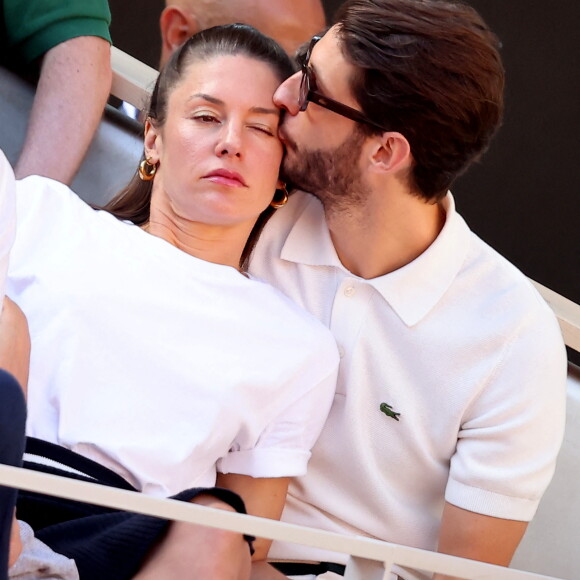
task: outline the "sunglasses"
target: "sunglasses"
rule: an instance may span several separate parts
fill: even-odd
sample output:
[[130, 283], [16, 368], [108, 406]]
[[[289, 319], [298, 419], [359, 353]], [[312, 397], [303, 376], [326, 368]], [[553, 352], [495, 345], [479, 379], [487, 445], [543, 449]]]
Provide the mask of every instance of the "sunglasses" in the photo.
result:
[[314, 36], [310, 42], [309, 46], [305, 54], [299, 56], [302, 73], [299, 96], [299, 103], [300, 111], [306, 111], [309, 101], [351, 120], [369, 125], [383, 132], [388, 130], [370, 119], [360, 111], [330, 98], [326, 97], [318, 92], [316, 77], [314, 71], [309, 65], [310, 58], [314, 47], [321, 38], [320, 36]]

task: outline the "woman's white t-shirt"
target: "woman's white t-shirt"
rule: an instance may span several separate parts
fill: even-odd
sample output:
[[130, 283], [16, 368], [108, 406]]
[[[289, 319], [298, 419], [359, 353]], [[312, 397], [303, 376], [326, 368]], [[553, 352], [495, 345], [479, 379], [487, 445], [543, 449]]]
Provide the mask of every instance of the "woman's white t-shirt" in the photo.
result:
[[8, 293], [24, 310], [30, 326], [32, 350], [28, 397], [28, 435], [59, 444], [110, 467], [146, 493], [165, 497], [190, 487], [213, 486], [217, 471], [260, 477], [296, 476], [305, 472], [310, 450], [320, 432], [332, 401], [338, 363], [337, 349], [329, 331], [268, 284], [243, 276], [236, 269], [199, 260], [133, 225], [120, 221], [106, 212], [91, 209], [66, 186], [46, 178], [32, 177], [17, 182], [17, 233], [10, 260]]

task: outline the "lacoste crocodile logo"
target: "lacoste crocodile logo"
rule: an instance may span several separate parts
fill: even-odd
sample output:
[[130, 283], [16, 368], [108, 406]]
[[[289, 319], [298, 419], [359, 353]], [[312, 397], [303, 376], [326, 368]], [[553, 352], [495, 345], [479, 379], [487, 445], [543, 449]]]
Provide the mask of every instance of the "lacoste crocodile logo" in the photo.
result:
[[380, 411], [382, 412], [389, 417], [393, 418], [397, 421], [399, 421], [400, 413], [398, 412], [393, 411], [392, 406], [384, 402], [380, 404]]

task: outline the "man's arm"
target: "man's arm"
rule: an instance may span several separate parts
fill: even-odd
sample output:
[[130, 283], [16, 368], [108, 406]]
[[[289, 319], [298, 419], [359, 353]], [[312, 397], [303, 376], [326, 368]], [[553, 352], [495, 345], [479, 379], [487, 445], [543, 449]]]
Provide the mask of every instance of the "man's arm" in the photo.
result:
[[[443, 553], [504, 566], [508, 566], [518, 545], [522, 538], [527, 527], [527, 522], [503, 519], [482, 515], [459, 508], [446, 502], [444, 509], [440, 533], [438, 551]], [[435, 575], [433, 580], [453, 580], [449, 576]]]
[[[218, 474], [217, 486], [229, 489], [239, 494], [244, 501], [248, 514], [273, 519], [280, 519], [285, 502], [289, 482], [289, 478], [257, 478], [231, 473], [233, 474]], [[255, 552], [252, 560], [265, 560], [272, 541], [258, 538], [254, 544]]]
[[99, 123], [111, 88], [112, 77], [109, 43], [102, 38], [94, 36], [80, 36], [57, 45], [44, 55], [39, 80], [23, 149], [14, 171], [18, 179], [33, 174], [47, 176], [67, 184], [71, 182], [83, 159]]

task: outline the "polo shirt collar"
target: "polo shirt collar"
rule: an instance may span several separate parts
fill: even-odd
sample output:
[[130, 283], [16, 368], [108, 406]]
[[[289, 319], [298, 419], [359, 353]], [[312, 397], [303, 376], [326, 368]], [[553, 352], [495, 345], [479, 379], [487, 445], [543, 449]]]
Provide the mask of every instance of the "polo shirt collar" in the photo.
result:
[[326, 222], [322, 205], [319, 200], [310, 194], [303, 193], [307, 200], [305, 209], [297, 218], [282, 248], [281, 259], [288, 261], [313, 266], [335, 266], [346, 271], [342, 265], [336, 253]]
[[289, 261], [314, 266], [336, 267], [348, 275], [373, 286], [407, 326], [411, 327], [421, 321], [439, 302], [459, 272], [468, 252], [471, 232], [462, 217], [456, 212], [453, 195], [449, 192], [442, 202], [446, 215], [445, 225], [437, 238], [426, 251], [413, 261], [400, 269], [380, 277], [368, 280], [356, 277], [342, 265], [335, 251], [324, 217], [323, 209], [318, 200], [312, 199], [307, 208], [297, 219], [282, 248], [281, 259]]

